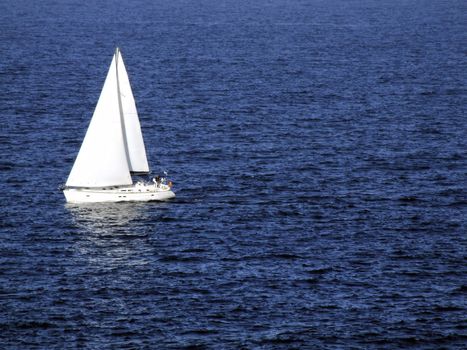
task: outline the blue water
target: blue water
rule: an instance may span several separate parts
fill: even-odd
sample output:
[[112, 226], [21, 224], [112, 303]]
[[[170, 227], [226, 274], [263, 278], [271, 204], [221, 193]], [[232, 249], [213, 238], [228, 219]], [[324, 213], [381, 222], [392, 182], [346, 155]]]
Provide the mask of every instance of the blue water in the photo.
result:
[[[467, 108], [467, 1], [399, 0], [384, 1], [298, 0], [45, 1], [3, 0], [0, 4], [0, 182], [1, 201], [0, 242], [0, 349], [461, 349], [467, 341], [466, 307], [467, 275]], [[116, 45], [121, 48], [137, 100], [150, 165], [156, 174], [168, 169], [178, 198], [162, 203], [67, 206], [58, 187], [65, 182], [87, 128]]]

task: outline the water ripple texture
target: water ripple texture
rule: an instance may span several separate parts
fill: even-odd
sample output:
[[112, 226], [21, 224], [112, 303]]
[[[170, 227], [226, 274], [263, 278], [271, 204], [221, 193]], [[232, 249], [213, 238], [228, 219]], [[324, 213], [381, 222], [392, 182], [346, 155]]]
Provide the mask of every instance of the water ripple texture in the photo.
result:
[[[121, 1], [102, 2], [5, 0], [0, 3], [0, 190], [2, 194], [0, 224], [0, 349], [462, 349], [467, 341], [466, 321], [467, 143], [466, 83], [467, 3], [462, 1], [227, 0]], [[137, 101], [150, 164], [157, 174], [167, 169], [175, 185], [177, 199], [164, 203], [67, 206], [58, 187], [66, 181], [100, 93], [115, 46], [121, 47]]]

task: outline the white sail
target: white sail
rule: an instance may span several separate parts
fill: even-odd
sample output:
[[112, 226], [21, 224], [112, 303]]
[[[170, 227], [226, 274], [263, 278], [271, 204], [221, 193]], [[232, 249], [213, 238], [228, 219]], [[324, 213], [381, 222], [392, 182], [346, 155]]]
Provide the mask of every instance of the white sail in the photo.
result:
[[128, 76], [120, 51], [117, 48], [117, 66], [123, 118], [124, 136], [126, 140], [125, 145], [127, 148], [127, 153], [129, 164], [129, 168], [131, 172], [149, 172], [149, 168], [142, 134], [134, 98]]
[[116, 62], [117, 55], [114, 55], [106, 80], [82, 145], [65, 186], [78, 187], [102, 187], [107, 186], [130, 185], [132, 184], [129, 165], [122, 124], [122, 119], [121, 108], [119, 100], [117, 71]]

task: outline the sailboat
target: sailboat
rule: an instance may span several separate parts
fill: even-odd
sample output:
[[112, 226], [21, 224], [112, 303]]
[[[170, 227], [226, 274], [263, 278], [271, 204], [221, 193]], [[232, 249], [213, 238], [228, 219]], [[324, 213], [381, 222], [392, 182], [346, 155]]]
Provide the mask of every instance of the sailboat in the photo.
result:
[[171, 181], [158, 176], [150, 181], [139, 181], [134, 183], [132, 175], [150, 174], [143, 137], [134, 98], [126, 69], [119, 48], [116, 48], [103, 88], [82, 144], [63, 190], [67, 202], [76, 203], [165, 200], [175, 197]]

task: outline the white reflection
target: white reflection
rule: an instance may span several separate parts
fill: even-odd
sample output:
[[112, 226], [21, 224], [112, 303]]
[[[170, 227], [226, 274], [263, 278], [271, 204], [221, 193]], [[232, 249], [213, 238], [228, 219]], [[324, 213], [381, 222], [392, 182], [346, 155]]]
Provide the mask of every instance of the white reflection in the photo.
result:
[[151, 248], [149, 244], [154, 229], [149, 216], [150, 210], [157, 210], [156, 206], [145, 203], [94, 203], [92, 204], [81, 205], [66, 204], [66, 209], [70, 212], [73, 223], [84, 231], [76, 238], [74, 246], [77, 252], [91, 263], [105, 269], [128, 266], [142, 265], [146, 264]]
[[67, 210], [71, 213], [74, 223], [80, 227], [97, 234], [110, 234], [117, 228], [123, 228], [127, 227], [129, 223], [135, 220], [140, 219], [144, 216], [146, 209], [144, 205], [132, 203], [94, 203], [90, 204], [66, 204]]

